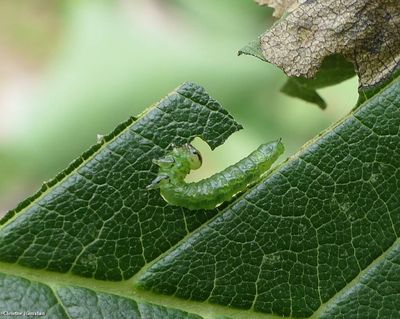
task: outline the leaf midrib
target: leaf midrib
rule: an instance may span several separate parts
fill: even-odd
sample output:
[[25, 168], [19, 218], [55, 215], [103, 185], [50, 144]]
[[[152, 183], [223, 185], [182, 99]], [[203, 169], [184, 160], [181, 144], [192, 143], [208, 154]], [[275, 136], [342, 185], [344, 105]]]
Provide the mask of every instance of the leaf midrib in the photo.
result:
[[[189, 301], [172, 296], [162, 295], [134, 288], [138, 277], [161, 258], [168, 254], [190, 237], [194, 235], [207, 225], [211, 221], [240, 200], [258, 185], [254, 185], [221, 212], [192, 232], [188, 234], [172, 247], [159, 256], [151, 262], [146, 264], [142, 269], [131, 278], [125, 281], [115, 282], [101, 281], [77, 276], [70, 273], [62, 274], [45, 270], [38, 270], [14, 264], [0, 262], [0, 272], [11, 275], [19, 275], [24, 278], [46, 284], [54, 290], [57, 286], [70, 285], [82, 287], [96, 291], [118, 295], [122, 297], [131, 298], [139, 302], [149, 302], [198, 314], [204, 318], [211, 318], [210, 315], [229, 316], [236, 318], [248, 318], [250, 311], [237, 309], [201, 302]], [[102, 148], [107, 146], [111, 141], [128, 128], [141, 117], [129, 119], [120, 125], [103, 140], [102, 144], [96, 144], [79, 157], [47, 184], [53, 186], [59, 183], [80, 167]], [[367, 103], [371, 103], [374, 99], [379, 97], [382, 91], [397, 82], [398, 78], [394, 79], [381, 88], [377, 93], [335, 123], [331, 125], [306, 143], [296, 153], [274, 168], [263, 180], [274, 174], [284, 165], [291, 161], [295, 160], [306, 151], [308, 146], [316, 142], [345, 121], [350, 118]], [[321, 305], [311, 318], [317, 318], [340, 298], [354, 287], [364, 275], [387, 256], [400, 243], [400, 239], [396, 239], [390, 247], [374, 260], [346, 285], [325, 303]], [[50, 187], [43, 189], [43, 186], [37, 193], [23, 202], [14, 210], [15, 214], [0, 226], [0, 230], [15, 219], [20, 211], [24, 210], [46, 194]], [[272, 318], [276, 319], [283, 317], [272, 315], [252, 312], [252, 318]], [[157, 103], [145, 110], [146, 114], [157, 107]]]
[[[205, 302], [198, 302], [186, 300], [173, 296], [159, 294], [136, 288], [133, 278], [128, 280], [115, 282], [98, 280], [91, 278], [82, 277], [68, 273], [62, 274], [45, 270], [29, 268], [15, 264], [0, 262], [0, 272], [8, 275], [19, 276], [31, 281], [35, 281], [46, 285], [50, 287], [57, 297], [56, 291], [58, 287], [67, 286], [82, 287], [97, 292], [115, 295], [133, 300], [139, 303], [151, 303], [163, 306], [169, 308], [173, 308], [196, 314], [206, 319], [214, 319], [219, 316], [223, 317], [225, 316], [234, 319], [248, 319], [251, 312], [251, 319], [282, 319], [282, 316], [261, 313], [218, 305]], [[290, 319], [292, 317], [284, 317]]]

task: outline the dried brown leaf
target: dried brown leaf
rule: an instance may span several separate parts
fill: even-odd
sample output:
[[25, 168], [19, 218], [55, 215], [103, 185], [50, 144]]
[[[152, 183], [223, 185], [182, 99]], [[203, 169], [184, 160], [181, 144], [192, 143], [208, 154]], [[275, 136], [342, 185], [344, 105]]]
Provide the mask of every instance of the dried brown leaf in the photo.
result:
[[389, 77], [400, 66], [400, 0], [308, 0], [301, 3], [292, 13], [261, 36], [261, 46], [264, 57], [281, 68], [290, 76], [313, 78], [317, 72], [324, 58], [333, 54], [340, 54], [353, 63], [360, 78], [360, 86], [364, 88], [375, 86]]
[[278, 17], [282, 17], [283, 14], [288, 11], [289, 12], [299, 5], [297, 0], [254, 0], [261, 5], [267, 5], [270, 7], [274, 8], [274, 16], [280, 18]]

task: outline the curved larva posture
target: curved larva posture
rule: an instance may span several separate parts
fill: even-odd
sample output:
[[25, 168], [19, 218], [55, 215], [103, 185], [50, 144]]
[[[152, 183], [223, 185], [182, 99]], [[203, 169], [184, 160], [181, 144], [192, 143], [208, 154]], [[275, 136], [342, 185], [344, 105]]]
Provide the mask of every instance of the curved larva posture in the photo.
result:
[[191, 144], [186, 144], [180, 147], [175, 147], [165, 156], [153, 162], [159, 166], [159, 174], [147, 188], [150, 189], [160, 188], [160, 192], [162, 196], [169, 204], [173, 205], [182, 206], [192, 210], [201, 209], [213, 209], [225, 201], [229, 200], [236, 194], [244, 190], [250, 185], [258, 181], [284, 151], [284, 147], [280, 140], [271, 143], [263, 144], [249, 155], [237, 163], [210, 177], [197, 182], [187, 183], [184, 180], [187, 174], [193, 169], [198, 169], [202, 163], [202, 158], [198, 150], [194, 148]]

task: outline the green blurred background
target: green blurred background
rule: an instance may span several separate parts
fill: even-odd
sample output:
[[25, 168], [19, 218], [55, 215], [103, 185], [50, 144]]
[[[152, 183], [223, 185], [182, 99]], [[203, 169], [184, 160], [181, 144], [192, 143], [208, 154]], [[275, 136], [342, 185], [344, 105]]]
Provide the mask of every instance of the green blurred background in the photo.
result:
[[48, 180], [96, 141], [96, 135], [110, 132], [117, 124], [138, 113], [164, 96], [184, 81], [193, 81], [202, 85], [244, 126], [244, 130], [235, 134], [222, 146], [212, 152], [203, 142], [195, 141], [205, 157], [205, 165], [191, 179], [202, 178], [222, 169], [245, 156], [263, 142], [282, 137], [287, 148], [286, 156], [294, 153], [301, 145], [347, 113], [355, 104], [357, 97], [357, 82], [354, 78], [339, 85], [319, 91], [328, 103], [328, 110], [322, 111], [315, 106], [283, 95], [279, 91], [285, 80], [283, 73], [275, 67], [248, 56], [237, 57], [236, 51], [255, 38], [273, 23], [270, 9], [259, 6], [251, 0], [138, 0], [102, 1], [2, 0], [0, 4], [0, 215], [39, 188], [43, 181]]

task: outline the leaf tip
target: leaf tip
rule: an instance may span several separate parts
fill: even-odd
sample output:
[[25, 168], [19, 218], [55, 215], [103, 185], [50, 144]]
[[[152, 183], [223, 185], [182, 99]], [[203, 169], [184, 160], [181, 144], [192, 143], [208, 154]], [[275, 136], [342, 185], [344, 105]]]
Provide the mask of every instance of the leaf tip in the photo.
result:
[[262, 51], [260, 38], [256, 38], [258, 39], [252, 41], [239, 50], [237, 53], [238, 56], [244, 55], [248, 55], [253, 56], [265, 62], [267, 62], [267, 61], [264, 56]]

